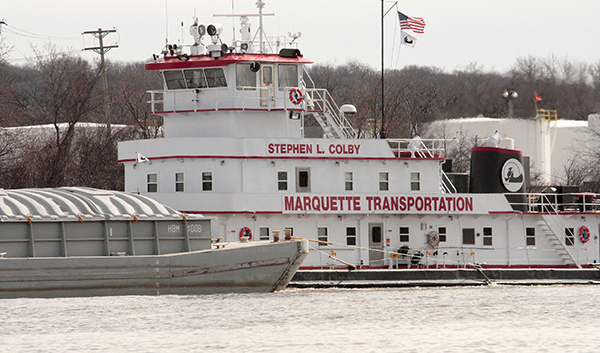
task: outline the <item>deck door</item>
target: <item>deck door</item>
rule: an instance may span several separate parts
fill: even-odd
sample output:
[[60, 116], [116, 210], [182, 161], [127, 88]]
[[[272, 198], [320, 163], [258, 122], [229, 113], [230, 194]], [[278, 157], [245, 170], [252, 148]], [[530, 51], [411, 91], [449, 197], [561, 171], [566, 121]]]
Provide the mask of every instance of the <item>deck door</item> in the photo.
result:
[[261, 67], [260, 73], [261, 93], [260, 91], [261, 103], [261, 107], [272, 107], [275, 105], [274, 96], [274, 66], [269, 64], [263, 64]]
[[[369, 248], [372, 249], [369, 253], [369, 266], [383, 266], [383, 260], [384, 256], [383, 251], [384, 244], [383, 237], [383, 224], [379, 223], [369, 223]], [[379, 251], [372, 251], [377, 250]]]

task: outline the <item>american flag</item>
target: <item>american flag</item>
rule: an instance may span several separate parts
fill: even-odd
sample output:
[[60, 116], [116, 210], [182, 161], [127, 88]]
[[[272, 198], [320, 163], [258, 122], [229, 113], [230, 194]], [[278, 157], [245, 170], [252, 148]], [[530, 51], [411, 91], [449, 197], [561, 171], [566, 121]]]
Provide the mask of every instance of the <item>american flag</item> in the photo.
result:
[[401, 29], [406, 30], [411, 30], [415, 33], [423, 34], [424, 32], [425, 22], [423, 18], [406, 16], [406, 15], [398, 11], [400, 21]]

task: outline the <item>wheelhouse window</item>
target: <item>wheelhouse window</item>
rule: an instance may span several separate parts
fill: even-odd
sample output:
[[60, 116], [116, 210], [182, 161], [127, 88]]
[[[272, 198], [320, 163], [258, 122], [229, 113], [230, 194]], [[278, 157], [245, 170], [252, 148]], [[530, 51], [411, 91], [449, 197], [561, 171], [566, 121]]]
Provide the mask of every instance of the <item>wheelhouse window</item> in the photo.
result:
[[184, 80], [183, 72], [180, 70], [168, 70], [170, 71], [165, 71], [163, 72], [165, 81], [168, 89], [171, 90], [181, 89], [185, 89], [186, 87], [185, 78]]
[[213, 179], [212, 176], [212, 172], [202, 172], [202, 190], [205, 191], [212, 191], [212, 187], [213, 187], [212, 183]]
[[150, 173], [152, 174], [147, 174], [147, 192], [157, 192], [158, 190], [158, 175], [155, 173]]
[[348, 191], [352, 191], [353, 189], [353, 172], [345, 172], [345, 190]]
[[208, 87], [204, 73], [204, 70], [198, 69], [190, 70], [192, 69], [188, 70], [184, 70], [184, 73], [188, 89], [189, 88], [206, 88]]
[[419, 191], [420, 189], [420, 172], [411, 172], [410, 175], [411, 181], [410, 185], [411, 189], [411, 191]]
[[163, 71], [165, 82], [169, 90], [204, 88], [209, 88], [226, 87], [227, 85], [226, 79], [222, 68], [211, 68], [209, 69], [171, 70]]
[[252, 65], [249, 63], [236, 64], [236, 88], [239, 90], [255, 90], [257, 85], [257, 76], [256, 72], [251, 71], [250, 66]]
[[310, 168], [306, 167], [297, 167], [296, 170], [296, 192], [310, 192]]
[[279, 171], [277, 172], [278, 186], [278, 190], [282, 191], [284, 190], [288, 190], [288, 175], [287, 171]]
[[298, 66], [294, 64], [279, 64], [278, 67], [278, 87], [281, 89], [298, 87]]
[[388, 191], [389, 189], [389, 173], [387, 172], [380, 172], [379, 175], [379, 190], [382, 191]]
[[176, 173], [175, 174], [175, 191], [178, 192], [183, 192], [184, 190], [184, 173], [180, 172]]
[[204, 69], [205, 74], [209, 88], [224, 87], [228, 86], [227, 85], [227, 84], [223, 69], [221, 68], [211, 68], [209, 69]]

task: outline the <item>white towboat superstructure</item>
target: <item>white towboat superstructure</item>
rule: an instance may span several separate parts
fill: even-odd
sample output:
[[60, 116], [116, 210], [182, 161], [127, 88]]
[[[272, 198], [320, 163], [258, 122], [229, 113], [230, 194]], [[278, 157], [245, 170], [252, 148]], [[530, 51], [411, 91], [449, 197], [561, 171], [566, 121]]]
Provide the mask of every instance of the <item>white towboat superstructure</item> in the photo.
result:
[[[195, 25], [191, 27], [195, 42], [187, 55], [181, 47], [168, 46], [163, 56], [146, 64], [146, 69], [159, 71], [164, 79], [164, 89], [151, 92], [152, 113], [164, 116], [165, 138], [119, 143], [119, 161], [125, 164], [125, 188], [127, 192], [138, 192], [185, 213], [216, 216], [211, 227], [215, 236], [231, 242], [245, 235], [254, 240], [271, 240], [280, 233], [319, 240], [302, 265], [308, 267], [332, 267], [342, 263], [366, 267], [462, 267], [476, 262], [488, 267], [579, 267], [599, 262], [599, 215], [595, 195], [559, 190], [541, 194], [524, 194], [527, 174], [520, 151], [497, 148], [493, 145], [474, 148], [470, 179], [465, 175], [448, 175], [441, 169], [445, 162], [442, 140], [365, 139], [349, 124], [348, 115], [356, 111], [352, 105], [335, 105], [327, 90], [313, 87], [304, 69], [310, 63], [295, 46], [298, 33], [289, 38], [268, 38], [256, 43], [247, 16], [241, 15], [242, 39], [228, 47], [221, 42], [219, 25]], [[322, 138], [308, 138], [304, 126], [312, 119], [322, 128]], [[146, 156], [143, 162], [136, 159], [137, 153]], [[208, 33], [211, 44], [201, 43]]]

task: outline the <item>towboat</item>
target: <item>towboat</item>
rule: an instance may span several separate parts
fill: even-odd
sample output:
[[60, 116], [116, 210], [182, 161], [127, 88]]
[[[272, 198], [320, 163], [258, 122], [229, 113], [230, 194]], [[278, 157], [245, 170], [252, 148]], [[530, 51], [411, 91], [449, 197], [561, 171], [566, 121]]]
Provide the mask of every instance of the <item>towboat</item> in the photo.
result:
[[[541, 193], [526, 193], [529, 168], [520, 150], [500, 148], [492, 143], [473, 148], [470, 174], [452, 173], [445, 149], [447, 140], [414, 138], [409, 139], [379, 138], [354, 128], [351, 122], [360, 113], [350, 104], [338, 105], [326, 89], [315, 87], [306, 68], [311, 64], [298, 47], [300, 32], [281, 37], [267, 37], [261, 25], [256, 32], [251, 31], [250, 14], [232, 15], [240, 18], [241, 37], [226, 44], [219, 24], [194, 22], [189, 29], [194, 43], [188, 46], [171, 44], [146, 65], [146, 69], [158, 72], [164, 80], [162, 89], [149, 92], [152, 113], [164, 117], [164, 138], [120, 142], [119, 161], [125, 165], [125, 191], [140, 193], [189, 215], [201, 214], [213, 217], [211, 230], [227, 243], [247, 236], [250, 242], [271, 240], [285, 232], [291, 238], [299, 236], [313, 240], [311, 250], [301, 268], [461, 268], [475, 265], [479, 268], [581, 268], [599, 262], [599, 205], [597, 196], [567, 188], [551, 188]], [[259, 0], [257, 17], [262, 25], [264, 2]]]

